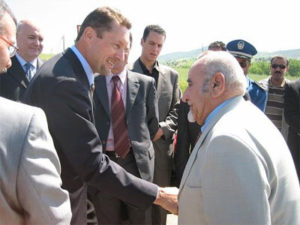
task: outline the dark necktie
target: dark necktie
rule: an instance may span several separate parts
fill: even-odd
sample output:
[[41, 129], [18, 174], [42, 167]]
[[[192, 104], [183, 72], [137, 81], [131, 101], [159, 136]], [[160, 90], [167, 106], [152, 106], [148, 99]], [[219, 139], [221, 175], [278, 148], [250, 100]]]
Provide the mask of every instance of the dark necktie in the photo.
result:
[[25, 69], [25, 73], [28, 80], [29, 82], [32, 78], [32, 72], [31, 68], [33, 67], [31, 63], [28, 62], [24, 65]]
[[111, 105], [111, 110], [112, 126], [114, 138], [114, 147], [115, 151], [120, 157], [125, 158], [128, 153], [130, 149], [130, 144], [127, 126], [125, 116], [125, 110], [120, 91], [118, 87], [119, 76], [113, 76], [112, 78], [114, 85], [113, 92], [112, 90]]

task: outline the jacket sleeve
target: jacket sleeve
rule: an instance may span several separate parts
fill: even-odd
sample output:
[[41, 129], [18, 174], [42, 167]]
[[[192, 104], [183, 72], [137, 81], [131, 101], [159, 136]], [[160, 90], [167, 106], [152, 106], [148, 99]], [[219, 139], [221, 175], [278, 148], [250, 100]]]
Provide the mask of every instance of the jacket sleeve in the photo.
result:
[[299, 121], [300, 116], [299, 91], [300, 88], [299, 87], [297, 92], [296, 83], [292, 84], [293, 83], [287, 83], [285, 88], [284, 105], [284, 113], [285, 119], [288, 125], [298, 132], [300, 132], [300, 119]]
[[59, 160], [50, 135], [48, 131], [48, 127], [44, 113], [40, 110], [36, 110], [31, 119], [23, 145], [23, 152], [20, 163], [19, 172], [17, 179], [17, 191], [20, 203], [23, 207], [26, 220], [26, 224], [69, 224], [71, 219], [71, 210], [68, 192], [62, 189], [61, 186], [62, 182], [60, 176], [61, 169]]
[[190, 137], [188, 134], [188, 122], [187, 115], [189, 108], [186, 104], [186, 103], [181, 102], [179, 107], [178, 116], [178, 127], [177, 140], [175, 148], [174, 157], [175, 168], [176, 178], [176, 186], [178, 186], [179, 187], [182, 176], [187, 162], [190, 154], [191, 142]]
[[156, 80], [152, 79], [151, 84], [150, 82], [147, 98], [147, 116], [148, 126], [151, 140], [152, 139], [153, 139], [159, 127], [159, 122], [158, 105], [156, 92], [155, 87], [155, 81]]
[[180, 102], [181, 93], [178, 82], [178, 73], [174, 71], [170, 71], [172, 77], [173, 76], [172, 82], [173, 80], [172, 100], [168, 114], [165, 120], [160, 122], [159, 124], [163, 131], [165, 139], [170, 139], [174, 136], [173, 135], [177, 129], [178, 110]]

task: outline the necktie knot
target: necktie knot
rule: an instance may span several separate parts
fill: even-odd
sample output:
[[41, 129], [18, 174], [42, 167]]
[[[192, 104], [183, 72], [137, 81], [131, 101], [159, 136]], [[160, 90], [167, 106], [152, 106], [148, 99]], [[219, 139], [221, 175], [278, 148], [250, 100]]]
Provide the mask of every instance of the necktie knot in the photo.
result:
[[27, 62], [26, 64], [25, 62], [24, 68], [25, 66], [25, 71], [26, 73], [31, 69], [32, 65], [31, 63]]
[[112, 80], [115, 86], [119, 85], [118, 84], [119, 78], [120, 80], [119, 76], [114, 76], [113, 75]]

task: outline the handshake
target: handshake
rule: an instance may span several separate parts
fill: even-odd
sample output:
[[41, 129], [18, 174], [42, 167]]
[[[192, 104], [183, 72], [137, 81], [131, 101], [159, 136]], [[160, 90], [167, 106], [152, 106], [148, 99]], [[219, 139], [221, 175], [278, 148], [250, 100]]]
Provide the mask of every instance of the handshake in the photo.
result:
[[154, 204], [159, 205], [165, 209], [169, 211], [173, 214], [177, 215], [178, 213], [178, 193], [179, 189], [175, 187], [167, 187], [163, 188], [159, 187], [159, 192], [157, 198], [154, 202]]

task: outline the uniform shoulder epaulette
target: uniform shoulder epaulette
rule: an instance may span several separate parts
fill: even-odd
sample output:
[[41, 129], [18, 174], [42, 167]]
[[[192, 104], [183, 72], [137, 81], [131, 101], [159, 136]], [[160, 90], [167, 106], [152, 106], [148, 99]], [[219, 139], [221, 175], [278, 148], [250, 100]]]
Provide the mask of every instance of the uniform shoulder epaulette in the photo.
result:
[[267, 91], [267, 88], [262, 84], [256, 81], [254, 81], [254, 84], [264, 91]]

